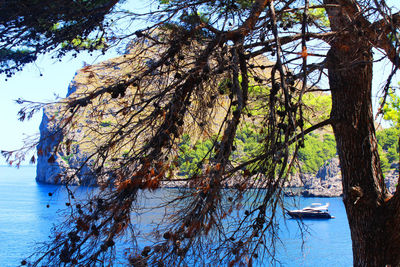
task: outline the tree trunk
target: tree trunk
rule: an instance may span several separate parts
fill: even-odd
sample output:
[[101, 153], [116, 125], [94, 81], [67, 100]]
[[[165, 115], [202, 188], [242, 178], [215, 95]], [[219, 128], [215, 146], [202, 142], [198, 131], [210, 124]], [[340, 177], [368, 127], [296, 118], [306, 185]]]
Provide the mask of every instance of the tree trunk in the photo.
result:
[[341, 167], [343, 182], [343, 200], [345, 205], [351, 232], [353, 251], [354, 266], [382, 266], [384, 249], [380, 241], [384, 228], [384, 222], [381, 216], [376, 216], [381, 213], [385, 190], [382, 173], [380, 167], [372, 113], [371, 97], [372, 63], [359, 63], [364, 60], [371, 61], [371, 53], [370, 49], [364, 52], [367, 56], [359, 55], [353, 48], [346, 53], [333, 45], [328, 55], [329, 82], [332, 93], [332, 125], [334, 130]]
[[[398, 212], [399, 206], [396, 194], [392, 199], [386, 189], [378, 155], [371, 99], [372, 67], [372, 50], [368, 42], [362, 38], [354, 20], [345, 15], [345, 11], [338, 8], [332, 8], [327, 10], [333, 30], [346, 30], [343, 34], [337, 36], [331, 43], [331, 47], [327, 57], [329, 76], [329, 81], [332, 94], [332, 110], [331, 117], [342, 171], [343, 197], [351, 232], [354, 266], [400, 266], [400, 221]], [[336, 1], [325, 1], [332, 3]]]

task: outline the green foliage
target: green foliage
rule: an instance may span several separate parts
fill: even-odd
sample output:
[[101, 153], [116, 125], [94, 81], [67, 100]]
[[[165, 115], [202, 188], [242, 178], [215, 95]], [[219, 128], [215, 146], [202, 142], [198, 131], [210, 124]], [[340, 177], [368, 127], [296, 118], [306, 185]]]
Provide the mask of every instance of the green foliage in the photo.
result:
[[61, 156], [62, 161], [63, 159], [68, 165], [73, 156], [73, 154], [68, 154], [70, 155], [65, 155]]
[[0, 40], [0, 72], [4, 71], [8, 74], [11, 75], [25, 64], [35, 61], [38, 55], [60, 48], [55, 56], [60, 58], [65, 55], [67, 51], [87, 49], [90, 51], [97, 49], [103, 49], [106, 35], [105, 30], [109, 25], [106, 18], [118, 1], [102, 0], [53, 1], [49, 0], [37, 1], [16, 0], [14, 1], [8, 1], [7, 4], [0, 5], [0, 22], [2, 33]]
[[382, 171], [383, 172], [385, 173], [386, 172], [390, 169], [390, 164], [388, 159], [381, 146], [378, 143], [378, 152], [380, 156], [380, 160]]
[[122, 153], [122, 157], [125, 158], [127, 158], [129, 156], [130, 152], [129, 150], [124, 150]]
[[220, 82], [219, 83], [218, 90], [221, 95], [228, 94], [230, 91], [231, 86], [232, 88], [232, 81], [230, 79], [226, 78], [227, 79], [224, 79]]
[[4, 49], [0, 49], [0, 68], [5, 68], [9, 67], [9, 65], [10, 61], [14, 61], [18, 64], [23, 64], [28, 63], [34, 61], [38, 57], [32, 53], [33, 51], [26, 49], [10, 49], [2, 48]]
[[400, 98], [398, 95], [397, 96], [393, 90], [390, 90], [388, 94], [388, 98], [383, 108], [384, 116], [384, 120], [386, 120], [393, 126], [397, 128], [399, 128], [400, 124]]
[[336, 156], [336, 143], [333, 134], [324, 134], [322, 137], [318, 134], [313, 133], [306, 136], [305, 139], [304, 148], [301, 148], [298, 153], [298, 157], [301, 163], [301, 170], [306, 173], [315, 172], [328, 160]]
[[330, 27], [330, 23], [326, 12], [325, 8], [314, 8], [309, 10], [309, 16], [314, 22], [320, 26], [326, 27]]
[[390, 147], [387, 152], [387, 158], [390, 163], [397, 163], [399, 161], [398, 146], [392, 146], [394, 147]]
[[[336, 156], [336, 143], [333, 134], [325, 134], [321, 136], [317, 134], [311, 134], [305, 137], [305, 147], [300, 149], [299, 154], [299, 159], [301, 162], [301, 168], [303, 172], [315, 172], [328, 160]], [[193, 144], [189, 136], [185, 135], [179, 145], [180, 151], [178, 162], [180, 169], [179, 175], [187, 177], [194, 174], [198, 169], [202, 167], [202, 163], [206, 163], [212, 156], [212, 146], [213, 140], [200, 140]], [[238, 129], [234, 142], [234, 150], [230, 159], [239, 162], [244, 162], [259, 154], [263, 148], [262, 141], [264, 137], [257, 123], [244, 122]], [[327, 119], [329, 116], [331, 104], [330, 96], [326, 94], [307, 94], [303, 96], [303, 103], [309, 108], [304, 111], [304, 115], [306, 120], [305, 126], [306, 128], [317, 122]], [[268, 95], [270, 88], [256, 85], [249, 86], [249, 98], [255, 100], [248, 106], [246, 111], [249, 117], [256, 117], [267, 113], [265, 104], [262, 100], [264, 95]], [[230, 79], [225, 79], [220, 83], [219, 88], [220, 94], [229, 94], [231, 83]], [[251, 169], [257, 169], [257, 166], [252, 166]]]
[[111, 121], [102, 121], [100, 124], [100, 126], [105, 127], [107, 127], [111, 126], [112, 122], [111, 124]]
[[390, 128], [384, 129], [380, 131], [377, 132], [377, 138], [379, 145], [381, 145], [384, 150], [388, 150], [391, 147], [397, 146], [400, 130], [393, 127]]
[[400, 133], [400, 97], [395, 94], [394, 90], [390, 89], [389, 91], [387, 100], [383, 108], [384, 115], [383, 118], [390, 123], [392, 127], [377, 132], [377, 137], [378, 143], [382, 149], [382, 153], [380, 153], [381, 164], [384, 165], [385, 162], [389, 163], [385, 170], [388, 170], [393, 163], [399, 163], [399, 148], [398, 144]]
[[213, 142], [212, 140], [198, 141], [192, 146], [191, 141], [190, 135], [186, 134], [182, 137], [182, 141], [179, 143], [180, 153], [178, 159], [178, 163], [180, 167], [179, 175], [187, 177], [193, 175], [198, 169], [202, 167], [202, 164], [207, 162], [211, 155], [210, 151], [212, 147]]
[[[331, 25], [330, 24], [325, 8], [313, 8], [311, 7], [315, 4], [311, 2], [310, 4], [310, 8], [308, 11], [308, 19], [307, 23], [310, 24], [312, 23], [322, 28], [327, 28]], [[283, 13], [282, 22], [283, 29], [286, 30], [289, 28], [292, 28], [294, 24], [298, 24], [302, 22], [304, 13], [303, 9], [300, 9], [294, 12], [287, 12]]]
[[248, 115], [251, 117], [252, 116], [266, 115], [268, 111], [267, 108], [265, 101], [261, 100], [264, 99], [265, 95], [269, 95], [270, 88], [257, 85], [251, 85], [253, 86], [249, 86], [249, 94], [250, 98], [254, 99], [257, 101], [253, 101], [247, 108]]
[[74, 48], [77, 50], [86, 50], [90, 49], [95, 50], [99, 50], [103, 49], [107, 46], [105, 38], [91, 39], [93, 38], [83, 38], [80, 36], [75, 37], [72, 41], [65, 41], [60, 45], [64, 49], [68, 47]]
[[[180, 153], [178, 157], [178, 164], [180, 167], [179, 175], [187, 177], [196, 173], [198, 169], [203, 167], [204, 164], [208, 162], [213, 155], [212, 149], [213, 139], [199, 140], [193, 145], [190, 136], [186, 134], [182, 138], [182, 140], [179, 145]], [[263, 136], [254, 129], [251, 124], [245, 124], [237, 133], [234, 143], [233, 152], [231, 160], [245, 161], [258, 154], [262, 148], [261, 140]]]
[[[305, 137], [305, 146], [299, 150], [298, 157], [301, 163], [301, 171], [308, 173], [315, 172], [328, 160], [336, 156], [336, 142], [333, 134], [323, 134], [322, 136], [318, 134], [311, 134]], [[189, 136], [185, 135], [182, 141], [179, 145], [181, 153], [178, 158], [178, 163], [180, 167], [179, 175], [185, 176], [186, 177], [194, 174], [198, 169], [202, 167], [202, 163], [207, 163], [213, 154], [211, 152], [213, 140], [197, 141], [195, 145], [191, 145], [191, 141]], [[234, 150], [231, 160], [245, 161], [260, 153], [260, 152], [263, 147], [261, 143], [263, 135], [261, 134], [249, 124], [245, 124], [236, 134]], [[384, 166], [388, 167], [389, 165], [388, 160], [384, 158]]]
[[392, 45], [396, 45], [397, 40], [400, 38], [400, 33], [397, 29], [396, 33], [392, 32], [390, 32], [387, 36], [389, 40], [394, 44]]
[[246, 123], [242, 128], [237, 131], [235, 142], [235, 150], [233, 154], [233, 159], [240, 159], [241, 161], [245, 161], [253, 157], [259, 153], [263, 147], [261, 141], [264, 136], [255, 130], [254, 125]]
[[384, 129], [378, 132], [377, 133], [378, 149], [380, 157], [382, 168], [384, 172], [390, 169], [390, 166], [394, 163], [399, 163], [399, 150], [398, 143], [400, 131], [398, 128], [392, 127], [390, 128]]
[[331, 103], [331, 96], [328, 94], [305, 94], [302, 99], [305, 108], [304, 109], [305, 124], [304, 122], [305, 128], [309, 127], [313, 124], [326, 120], [330, 117], [331, 108], [332, 104]]

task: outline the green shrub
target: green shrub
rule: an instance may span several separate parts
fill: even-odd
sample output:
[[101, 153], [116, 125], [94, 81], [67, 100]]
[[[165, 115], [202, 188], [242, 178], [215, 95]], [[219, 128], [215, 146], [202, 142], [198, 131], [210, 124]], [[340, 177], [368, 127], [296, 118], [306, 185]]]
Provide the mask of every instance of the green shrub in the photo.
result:
[[336, 156], [337, 153], [336, 148], [336, 143], [333, 134], [325, 134], [321, 137], [319, 134], [311, 133], [305, 137], [304, 148], [299, 149], [298, 158], [301, 163], [301, 170], [306, 173], [316, 172], [326, 161]]

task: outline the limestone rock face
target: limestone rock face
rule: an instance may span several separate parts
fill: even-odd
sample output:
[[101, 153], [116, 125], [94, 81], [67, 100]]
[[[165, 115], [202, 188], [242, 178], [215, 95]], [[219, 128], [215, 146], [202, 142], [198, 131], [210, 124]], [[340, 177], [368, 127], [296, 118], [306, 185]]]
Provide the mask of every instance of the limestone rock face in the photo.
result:
[[398, 183], [399, 179], [399, 166], [397, 163], [390, 166], [394, 168], [387, 173], [385, 173], [385, 183], [390, 193], [394, 193], [396, 191], [396, 187]]
[[309, 175], [304, 181], [304, 188], [302, 192], [302, 196], [313, 197], [336, 197], [342, 195], [342, 187], [340, 166], [338, 158], [332, 158], [325, 163], [318, 171], [316, 175]]
[[[63, 120], [68, 117], [68, 110], [66, 105], [62, 104], [63, 100], [59, 103], [51, 104], [46, 106], [43, 111], [42, 121], [39, 127], [40, 135], [40, 139], [37, 148], [37, 154], [36, 181], [42, 183], [57, 184], [84, 185], [95, 185], [99, 182], [90, 166], [90, 160], [87, 160], [86, 151], [81, 149], [76, 140], [82, 140], [85, 134], [83, 130], [82, 123], [78, 123], [73, 127], [67, 127], [63, 124]], [[82, 92], [82, 85], [78, 82], [86, 73], [78, 71], [69, 86], [66, 97], [74, 97], [77, 91]], [[79, 111], [78, 116], [84, 116], [85, 112]], [[86, 164], [81, 163], [86, 162]]]
[[36, 181], [40, 182], [49, 183], [55, 183], [58, 179], [60, 173], [62, 173], [63, 166], [63, 162], [59, 160], [59, 156], [57, 153], [53, 153], [55, 147], [63, 140], [63, 136], [58, 127], [50, 122], [49, 115], [51, 116], [51, 110], [48, 109], [43, 111], [42, 120], [39, 129], [41, 138], [39, 143], [37, 147], [38, 155], [37, 165], [36, 172]]
[[[86, 166], [80, 168], [83, 160], [85, 160], [85, 155], [79, 150], [79, 146], [73, 143], [73, 141], [69, 139], [65, 140], [66, 139], [61, 128], [59, 126], [60, 121], [56, 119], [57, 113], [61, 112], [61, 108], [56, 105], [50, 105], [44, 109], [41, 123], [39, 128], [40, 132], [40, 141], [37, 147], [38, 155], [36, 174], [36, 181], [39, 182], [53, 184], [62, 184], [66, 183], [74, 185], [80, 184], [89, 185], [94, 185], [97, 183], [90, 168]], [[63, 146], [59, 145], [64, 143], [68, 143]], [[73, 175], [75, 171], [79, 175]], [[62, 148], [66, 147], [66, 149], [59, 149]]]
[[[333, 158], [325, 163], [318, 171], [316, 175], [304, 175], [302, 178], [304, 185], [303, 189], [301, 193], [303, 196], [310, 197], [337, 197], [342, 195], [342, 189], [340, 165], [338, 158]], [[398, 164], [394, 164], [389, 172], [385, 173], [385, 183], [390, 193], [394, 193], [395, 192], [399, 177]]]
[[[40, 130], [40, 139], [37, 148], [38, 155], [36, 181], [54, 184], [72, 184], [99, 185], [107, 179], [114, 179], [113, 172], [127, 155], [135, 153], [138, 146], [132, 142], [124, 142], [116, 147], [111, 145], [110, 136], [114, 136], [123, 121], [132, 114], [141, 109], [142, 96], [151, 98], [157, 91], [157, 82], [164, 82], [148, 78], [141, 79], [140, 85], [148, 89], [147, 85], [155, 83], [154, 90], [139, 91], [139, 85], [134, 83], [124, 88], [117, 87], [130, 79], [132, 73], [138, 73], [148, 68], [147, 64], [149, 59], [158, 60], [151, 50], [145, 51], [139, 45], [138, 48], [129, 50], [129, 54], [122, 55], [93, 65], [87, 65], [76, 72], [75, 76], [70, 84], [65, 98], [56, 103], [47, 105], [44, 110]], [[135, 126], [146, 114], [150, 114], [155, 108], [151, 104], [152, 110], [146, 110], [142, 117], [136, 116], [127, 127], [125, 132], [120, 131], [118, 136], [127, 140], [144, 140], [152, 130], [141, 130], [137, 135]], [[106, 155], [98, 152], [111, 147]], [[124, 91], [117, 91], [122, 88]], [[109, 89], [104, 92], [105, 88]]]

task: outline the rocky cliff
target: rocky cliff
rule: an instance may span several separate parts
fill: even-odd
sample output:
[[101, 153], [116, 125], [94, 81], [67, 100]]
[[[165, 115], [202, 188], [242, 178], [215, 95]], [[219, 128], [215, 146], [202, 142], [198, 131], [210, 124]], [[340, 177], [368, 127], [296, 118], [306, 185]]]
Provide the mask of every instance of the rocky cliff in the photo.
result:
[[[38, 154], [36, 174], [36, 181], [51, 184], [59, 184], [66, 183], [67, 178], [69, 184], [75, 184], [94, 185], [98, 182], [93, 178], [92, 171], [86, 164], [82, 166], [82, 162], [86, 159], [85, 153], [80, 150], [78, 145], [75, 139], [82, 138], [83, 133], [81, 129], [77, 129], [72, 135], [70, 130], [67, 138], [63, 130], [60, 126], [62, 125], [61, 120], [62, 115], [60, 113], [64, 112], [62, 105], [54, 104], [48, 106], [44, 109], [41, 123], [39, 127], [40, 135], [40, 140], [37, 146], [37, 154]], [[72, 82], [68, 89], [68, 96], [76, 91], [76, 82]], [[74, 175], [76, 173], [79, 175]]]
[[[91, 152], [102, 147], [102, 141], [101, 137], [103, 133], [115, 131], [113, 127], [114, 122], [120, 120], [118, 116], [118, 107], [127, 106], [123, 99], [114, 99], [112, 95], [107, 98], [103, 98], [87, 104], [85, 108], [77, 111], [70, 110], [67, 101], [62, 100], [58, 103], [49, 105], [44, 109], [42, 121], [40, 125], [40, 141], [37, 147], [38, 156], [36, 181], [54, 184], [68, 183], [75, 184], [97, 185], [104, 178], [96, 172], [96, 158], [92, 157]], [[96, 89], [104, 87], [108, 79], [113, 78], [118, 79], [134, 68], [138, 68], [147, 64], [144, 59], [140, 64], [129, 62], [129, 56], [125, 55], [93, 66], [87, 66], [77, 72], [68, 89], [67, 98], [71, 100], [80, 96], [90, 94]], [[338, 158], [333, 158], [325, 163], [315, 174], [298, 174], [293, 176], [287, 186], [301, 188], [300, 192], [304, 196], [320, 196], [327, 197], [340, 196], [342, 193], [341, 176]], [[135, 151], [130, 147], [119, 147], [107, 163], [107, 167], [112, 167], [113, 160], [123, 157], [127, 152]], [[397, 170], [386, 174], [386, 184], [392, 193], [397, 185], [398, 174]], [[75, 122], [71, 123], [66, 123], [71, 113], [74, 113]], [[172, 185], [168, 183], [164, 186]], [[156, 81], [147, 81], [153, 83]], [[129, 96], [129, 90], [126, 95]], [[180, 186], [183, 184], [174, 184]]]
[[340, 166], [338, 158], [332, 158], [325, 163], [318, 171], [315, 175], [311, 174], [305, 175], [302, 196], [325, 197], [334, 197], [342, 195], [342, 187]]
[[[160, 87], [172, 81], [159, 80], [152, 77], [141, 78], [139, 82], [132, 83], [123, 91], [118, 91], [119, 85], [123, 85], [125, 81], [130, 81], [133, 75], [144, 72], [157, 60], [157, 56], [149, 49], [142, 49], [138, 46], [129, 48], [126, 54], [92, 66], [86, 66], [77, 72], [68, 89], [67, 97], [54, 104], [49, 105], [44, 109], [42, 121], [40, 128], [40, 140], [37, 148], [38, 154], [37, 175], [36, 180], [40, 182], [60, 184], [64, 183], [75, 184], [100, 184], [103, 179], [109, 179], [112, 175], [114, 170], [131, 154], [135, 154], [143, 143], [153, 134], [154, 128], [142, 128], [140, 121], [147, 118], [147, 114], [162, 113], [162, 106], [166, 103], [154, 103], [148, 99], [158, 98]], [[203, 126], [196, 124], [190, 115], [184, 118], [185, 132], [192, 137], [200, 136], [199, 128], [205, 128], [209, 132], [219, 131], [219, 127], [226, 114], [217, 110], [228, 110], [230, 100], [227, 94], [220, 94], [217, 98], [212, 98], [217, 108], [202, 112], [202, 117], [208, 117], [209, 125]], [[253, 63], [257, 64], [272, 65], [263, 58], [255, 58]], [[189, 115], [197, 112], [195, 105], [188, 108]], [[184, 51], [184, 58], [188, 57], [194, 51]], [[121, 131], [121, 125], [129, 121], [128, 125]], [[127, 141], [112, 143], [115, 139]], [[153, 126], [157, 125], [160, 121], [152, 121]], [[78, 101], [80, 105], [69, 105]], [[142, 46], [151, 45], [147, 43]]]
[[42, 120], [39, 128], [40, 132], [40, 141], [37, 147], [38, 155], [36, 174], [36, 179], [38, 182], [51, 183], [57, 183], [60, 172], [61, 173], [64, 166], [63, 162], [57, 159], [61, 157], [61, 155], [54, 153], [55, 147], [63, 140], [63, 136], [56, 124], [52, 123], [50, 119], [53, 113], [52, 107], [47, 107], [43, 112]]
[[[69, 86], [66, 98], [61, 100], [57, 103], [48, 105], [44, 108], [43, 113], [42, 121], [39, 128], [40, 132], [40, 139], [37, 149], [38, 158], [37, 163], [36, 181], [41, 182], [55, 184], [61, 184], [65, 183], [74, 184], [97, 185], [100, 179], [93, 174], [94, 163], [94, 159], [90, 157], [90, 152], [98, 148], [100, 141], [99, 136], [102, 132], [91, 128], [93, 124], [102, 125], [110, 123], [112, 115], [113, 109], [117, 104], [113, 102], [106, 99], [102, 100], [103, 107], [98, 102], [89, 104], [85, 107], [78, 110], [71, 110], [66, 99], [73, 100], [91, 93], [98, 88], [105, 84], [104, 79], [105, 76], [110, 77], [109, 71], [113, 71], [114, 76], [121, 74], [120, 70], [115, 65], [122, 64], [123, 57], [119, 57], [93, 66], [87, 66], [78, 71]], [[107, 114], [100, 117], [94, 117], [94, 112], [105, 113], [104, 109], [108, 109]]]

